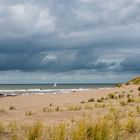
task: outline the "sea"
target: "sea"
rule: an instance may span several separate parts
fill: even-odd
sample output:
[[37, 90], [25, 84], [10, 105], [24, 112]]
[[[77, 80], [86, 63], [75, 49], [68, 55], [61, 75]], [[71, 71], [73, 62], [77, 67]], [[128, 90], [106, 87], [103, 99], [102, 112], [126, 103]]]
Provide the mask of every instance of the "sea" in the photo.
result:
[[52, 84], [0, 84], [0, 95], [9, 96], [22, 95], [39, 94], [51, 94], [62, 93], [66, 93], [78, 91], [83, 91], [92, 89], [103, 88], [109, 88], [114, 87], [116, 83], [87, 83], [65, 84], [58, 84], [54, 83]]

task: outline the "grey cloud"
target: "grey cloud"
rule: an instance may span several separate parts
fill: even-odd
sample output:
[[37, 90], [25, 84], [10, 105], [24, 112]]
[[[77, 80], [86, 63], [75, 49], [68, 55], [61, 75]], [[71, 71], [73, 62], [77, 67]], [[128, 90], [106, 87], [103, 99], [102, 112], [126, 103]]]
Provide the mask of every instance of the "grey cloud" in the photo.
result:
[[127, 57], [125, 60], [120, 63], [121, 69], [123, 71], [127, 72], [140, 73], [140, 54], [138, 54], [136, 55]]
[[9, 54], [5, 53], [7, 54], [0, 54], [0, 70], [4, 71], [5, 70], [21, 70], [32, 71], [34, 69], [38, 70], [39, 68], [40, 63], [42, 58], [42, 55], [32, 53], [26, 54], [28, 53], [7, 53]]
[[[117, 1], [109, 0], [100, 1], [94, 0], [73, 0], [69, 1], [63, 0], [39, 0], [41, 1], [33, 0], [28, 1], [22, 0], [17, 0], [13, 1], [9, 0], [0, 0], [0, 29], [1, 33], [0, 38], [0, 70], [10, 70], [33, 71], [63, 72], [83, 70], [94, 70], [99, 72], [104, 71], [114, 71], [118, 69], [116, 63], [119, 63], [121, 58], [120, 71], [128, 69], [131, 71], [136, 71], [140, 68], [135, 63], [135, 58], [129, 58], [129, 55], [125, 52], [121, 52], [122, 48], [129, 50], [133, 48], [135, 49], [139, 48], [140, 40], [139, 41], [140, 35], [140, 2], [136, 0], [115, 0]], [[111, 54], [112, 56], [111, 60], [99, 60]], [[116, 53], [118, 53], [117, 58], [113, 58]], [[132, 55], [136, 55], [134, 51]], [[133, 70], [130, 66], [133, 65]]]
[[95, 55], [94, 52], [90, 52], [80, 51], [77, 52], [73, 51], [63, 51], [59, 52], [51, 53], [53, 52], [34, 53], [10, 53], [6, 54], [2, 53], [0, 55], [0, 70], [4, 71], [7, 70], [12, 70], [31, 71], [38, 71], [57, 72], [67, 72], [75, 70], [95, 69], [93, 70], [107, 69], [112, 66], [112, 64], [108, 64], [100, 61], [98, 61], [99, 56]]

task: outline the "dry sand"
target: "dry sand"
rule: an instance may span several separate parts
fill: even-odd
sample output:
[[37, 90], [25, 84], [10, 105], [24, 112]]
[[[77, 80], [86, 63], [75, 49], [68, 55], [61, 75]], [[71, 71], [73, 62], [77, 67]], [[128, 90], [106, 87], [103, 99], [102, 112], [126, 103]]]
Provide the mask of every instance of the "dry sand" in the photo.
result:
[[[0, 110], [1, 108], [0, 115], [0, 121], [8, 122], [13, 121], [21, 122], [21, 123], [38, 121], [45, 122], [49, 124], [51, 124], [59, 122], [63, 122], [63, 121], [77, 118], [81, 117], [86, 111], [87, 110], [70, 111], [66, 110], [68, 111], [48, 112], [43, 112], [43, 107], [49, 107], [51, 103], [53, 107], [54, 106], [58, 106], [62, 108], [69, 105], [81, 105], [80, 101], [84, 101], [87, 102], [89, 98], [93, 98], [96, 100], [102, 97], [106, 97], [110, 93], [123, 94], [121, 93], [127, 94], [129, 93], [134, 95], [138, 93], [137, 86], [128, 85], [130, 86], [124, 86], [120, 88], [97, 89], [87, 90], [89, 91], [74, 92], [62, 94], [56, 94], [36, 95], [21, 96], [9, 97], [4, 97], [0, 98]], [[91, 111], [93, 115], [102, 114], [102, 112], [105, 112], [105, 109], [98, 109], [98, 110]], [[27, 111], [31, 111], [34, 113], [31, 115], [25, 115]], [[9, 110], [10, 105], [11, 106], [15, 106], [15, 110]], [[131, 89], [132, 90], [134, 91], [132, 93]], [[4, 111], [1, 110], [4, 109]]]

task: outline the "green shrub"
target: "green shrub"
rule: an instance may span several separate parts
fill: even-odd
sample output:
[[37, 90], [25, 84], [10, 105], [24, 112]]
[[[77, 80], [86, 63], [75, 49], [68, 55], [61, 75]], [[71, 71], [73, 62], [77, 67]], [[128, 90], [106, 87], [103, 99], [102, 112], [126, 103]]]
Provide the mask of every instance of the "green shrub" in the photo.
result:
[[105, 98], [103, 97], [101, 97], [101, 100], [105, 100]]
[[121, 98], [121, 97], [120, 93], [118, 97]]
[[97, 99], [97, 102], [104, 102], [100, 99]]
[[48, 113], [54, 112], [54, 109], [51, 107], [44, 107], [43, 110], [43, 112], [50, 112]]
[[95, 101], [94, 98], [90, 98], [89, 100], [88, 98], [88, 102], [94, 102]]
[[136, 101], [132, 98], [128, 98], [127, 100], [127, 104], [128, 103]]
[[112, 94], [108, 94], [109, 99], [114, 99], [115, 95], [116, 94], [110, 93]]
[[13, 106], [11, 106], [10, 105], [9, 110], [15, 110], [17, 109]]
[[84, 101], [79, 102], [82, 104], [87, 103]]
[[124, 85], [130, 85], [130, 83], [128, 82]]
[[55, 109], [55, 111], [60, 112], [58, 111], [62, 111], [62, 110], [58, 105]]
[[122, 84], [119, 83], [114, 86], [119, 88], [122, 87]]
[[127, 97], [128, 99], [130, 96], [130, 94], [128, 94]]

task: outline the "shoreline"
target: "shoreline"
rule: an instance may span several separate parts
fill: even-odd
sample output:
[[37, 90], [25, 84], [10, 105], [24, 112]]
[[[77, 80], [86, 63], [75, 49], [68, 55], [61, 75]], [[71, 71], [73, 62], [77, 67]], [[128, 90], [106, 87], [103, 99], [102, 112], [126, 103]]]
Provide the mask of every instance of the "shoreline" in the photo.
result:
[[5, 90], [0, 90], [0, 96], [6, 97], [9, 96], [22, 96], [35, 95], [39, 95], [54, 94], [64, 94], [73, 92], [73, 93], [77, 92], [81, 92], [93, 90], [98, 90], [111, 89], [115, 87], [106, 87], [102, 88], [102, 87], [100, 88], [85, 88], [69, 89], [44, 89], [46, 90], [38, 89], [22, 89], [16, 90], [18, 89], [14, 90], [7, 90], [3, 89]]

